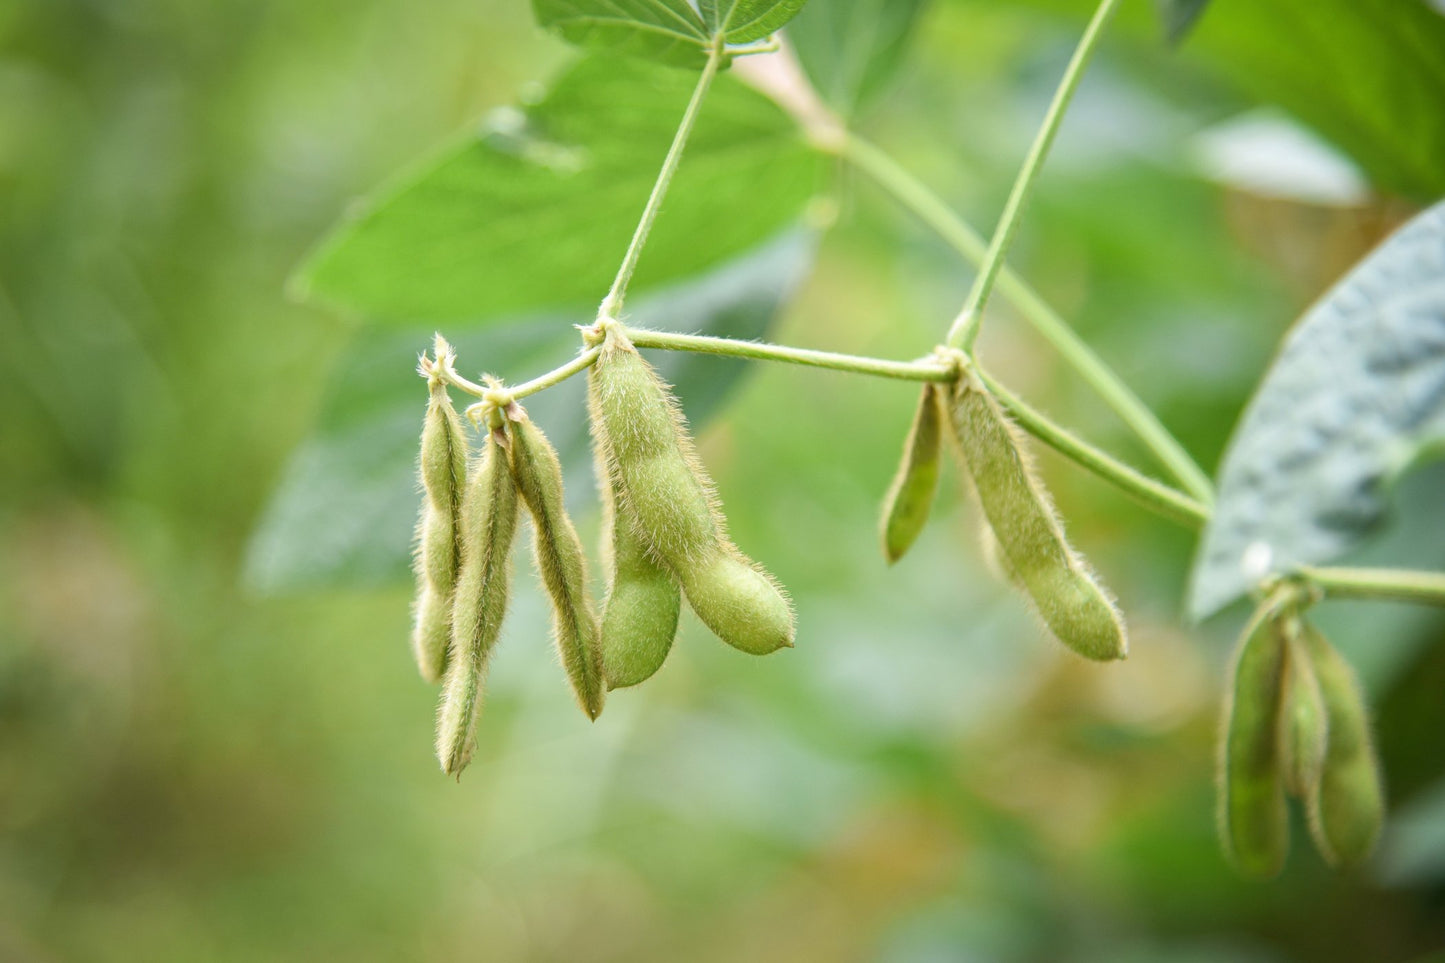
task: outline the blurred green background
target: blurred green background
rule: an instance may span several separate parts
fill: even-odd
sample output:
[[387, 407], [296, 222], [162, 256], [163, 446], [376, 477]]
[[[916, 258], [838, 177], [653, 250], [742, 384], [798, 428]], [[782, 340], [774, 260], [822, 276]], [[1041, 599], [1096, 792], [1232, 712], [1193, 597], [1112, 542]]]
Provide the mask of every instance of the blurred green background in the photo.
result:
[[[1392, 800], [1392, 821], [1377, 861], [1356, 875], [1329, 872], [1298, 831], [1286, 875], [1264, 886], [1236, 879], [1214, 842], [1212, 768], [1222, 666], [1241, 611], [1189, 629], [1178, 614], [1193, 539], [1047, 453], [1040, 459], [1074, 536], [1119, 592], [1135, 633], [1128, 663], [1095, 667], [1063, 653], [982, 567], [972, 511], [949, 485], [934, 524], [902, 564], [884, 566], [873, 526], [915, 399], [910, 386], [811, 370], [754, 366], [699, 437], [739, 544], [789, 586], [800, 612], [798, 648], [759, 661], [725, 649], [689, 617], [668, 666], [643, 689], [615, 693], [597, 724], [577, 713], [546, 641], [544, 601], [526, 567], [491, 676], [478, 757], [459, 785], [439, 775], [430, 747], [435, 693], [416, 678], [406, 643], [411, 587], [401, 578], [284, 592], [244, 577], [248, 546], [292, 454], [314, 426], [328, 381], [363, 335], [357, 321], [285, 298], [286, 277], [352, 198], [564, 64], [572, 54], [534, 28], [523, 0], [12, 0], [0, 3], [0, 960], [392, 960], [1410, 961], [1445, 947], [1445, 629], [1432, 614], [1397, 606], [1327, 605], [1322, 621], [1370, 685]], [[1162, 45], [1148, 4], [1135, 0], [1104, 47], [1061, 136], [1013, 261], [1147, 398], [1209, 469], [1282, 333], [1298, 312], [1445, 179], [1407, 155], [1445, 129], [1445, 100], [1354, 96], [1382, 74], [1391, 49], [1348, 38], [1382, 72], [1312, 80], [1281, 1], [1218, 3], [1181, 53]], [[1089, 5], [953, 0], [926, 10], [902, 73], [861, 126], [982, 227], [992, 223]], [[971, 275], [943, 245], [854, 174], [830, 180], [836, 225], [822, 237], [816, 267], [770, 335], [787, 343], [904, 358], [926, 353], [956, 309]], [[980, 343], [993, 368], [1039, 405], [1142, 465], [1145, 457], [1041, 343], [1001, 306]], [[1243, 141], [1230, 121], [1263, 107], [1275, 127], [1292, 115], [1332, 144], [1323, 194], [1270, 190], [1217, 158]], [[1439, 566], [1445, 530], [1440, 471], [1418, 473], [1401, 491], [1398, 524], [1360, 557]], [[598, 526], [585, 464], [568, 476], [588, 542]], [[577, 432], [581, 409], [543, 408], [549, 433]], [[422, 329], [394, 338], [404, 371], [429, 339]]]

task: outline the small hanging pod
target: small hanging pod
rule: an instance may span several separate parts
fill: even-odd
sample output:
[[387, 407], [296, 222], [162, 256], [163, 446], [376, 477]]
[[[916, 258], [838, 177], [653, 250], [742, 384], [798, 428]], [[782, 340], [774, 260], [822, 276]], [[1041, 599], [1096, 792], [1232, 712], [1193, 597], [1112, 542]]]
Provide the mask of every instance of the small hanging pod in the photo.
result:
[[595, 720], [602, 710], [605, 694], [599, 628], [589, 594], [585, 557], [579, 537], [565, 509], [564, 489], [560, 463], [555, 449], [518, 404], [512, 403], [504, 409], [511, 439], [511, 462], [513, 478], [533, 521], [535, 562], [552, 603], [554, 643], [582, 711]]
[[1279, 728], [1281, 761], [1287, 790], [1291, 795], [1307, 801], [1316, 795], [1326, 755], [1328, 739], [1328, 717], [1313, 661], [1303, 639], [1303, 614], [1290, 612], [1279, 617], [1279, 629], [1284, 640], [1285, 657], [1282, 714]]
[[1226, 697], [1218, 770], [1220, 832], [1227, 857], [1242, 874], [1258, 878], [1272, 877], [1281, 870], [1288, 850], [1288, 824], [1279, 730], [1286, 655], [1283, 636], [1275, 617], [1288, 597], [1277, 594], [1258, 607], [1244, 630], [1235, 651]]
[[505, 445], [509, 442], [502, 428], [489, 429], [480, 460], [468, 483], [462, 508], [463, 559], [454, 596], [449, 661], [438, 718], [436, 750], [444, 773], [457, 776], [473, 757], [487, 663], [499, 635], [508, 602], [511, 577], [511, 552], [519, 511], [518, 495], [511, 475]]
[[652, 555], [631, 517], [620, 515], [613, 483], [604, 460], [599, 454], [597, 469], [603, 500], [603, 541], [611, 574], [601, 627], [601, 639], [604, 675], [609, 689], [632, 686], [647, 680], [660, 669], [671, 648], [678, 626], [681, 603], [681, 587], [673, 573]]
[[925, 526], [937, 491], [940, 470], [941, 428], [941, 389], [935, 383], [926, 383], [922, 389], [919, 402], [905, 445], [901, 463], [884, 501], [880, 528], [884, 554], [890, 563], [896, 562], [906, 553]]
[[1351, 667], [1316, 629], [1307, 622], [1303, 624], [1302, 641], [1314, 664], [1328, 722], [1327, 748], [1315, 794], [1307, 800], [1311, 832], [1317, 848], [1330, 863], [1354, 866], [1364, 861], [1373, 850], [1383, 826], [1385, 805], [1384, 790], [1363, 694]]
[[772, 577], [740, 552], [725, 535], [725, 525], [709, 478], [697, 458], [675, 398], [615, 323], [605, 326], [602, 350], [588, 377], [592, 429], [599, 454], [613, 482], [620, 515], [630, 518], [650, 551], [676, 575], [695, 614], [723, 641], [750, 654], [763, 655], [793, 644], [796, 623], [789, 599]]
[[963, 464], [977, 494], [982, 512], [997, 541], [1000, 568], [1022, 587], [1049, 630], [1074, 652], [1094, 660], [1123, 659], [1127, 654], [1127, 637], [1122, 617], [1111, 596], [1066, 539], [1052, 501], [1036, 475], [1018, 431], [974, 372], [965, 365], [949, 402], [949, 416]]

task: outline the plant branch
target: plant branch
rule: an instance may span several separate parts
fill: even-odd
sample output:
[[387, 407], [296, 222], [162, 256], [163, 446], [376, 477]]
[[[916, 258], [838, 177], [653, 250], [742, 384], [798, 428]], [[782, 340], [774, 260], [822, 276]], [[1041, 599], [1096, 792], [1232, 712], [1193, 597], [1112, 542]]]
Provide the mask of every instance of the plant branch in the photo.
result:
[[680, 123], [620, 267], [610, 290], [599, 309], [599, 316], [615, 318], [620, 316], [626, 293], [641, 254], [679, 164], [685, 147], [695, 124], [707, 92], [727, 56], [724, 37], [719, 36], [714, 42], [706, 65], [700, 77]]
[[1410, 570], [1319, 567], [1304, 567], [1299, 571], [1308, 581], [1322, 590], [1326, 597], [1393, 600], [1445, 606], [1445, 573]]
[[[1039, 294], [1006, 266], [1000, 269], [996, 288], [1141, 440], [1165, 469], [1193, 498], [1207, 505], [1214, 499], [1210, 479], [1152, 411]], [[982, 264], [988, 247], [980, 235], [941, 199], [881, 149], [850, 132], [836, 142], [838, 155], [868, 176], [971, 263]]]
[[625, 333], [636, 347], [697, 352], [732, 357], [774, 361], [910, 381], [950, 381], [957, 375], [954, 368], [946, 363], [931, 359], [909, 362], [896, 361], [732, 339], [627, 328]]
[[1198, 529], [1208, 520], [1210, 511], [1208, 506], [1173, 488], [1158, 482], [1079, 438], [1034, 409], [975, 364], [975, 370], [989, 390], [1009, 412], [1022, 428], [1069, 459], [1125, 492], [1146, 508], [1188, 527]]
[[997, 279], [1038, 175], [1047, 157], [1063, 118], [1096, 47], [1105, 25], [1118, 5], [1119, 0], [1101, 0], [1078, 45], [1054, 96], [1047, 113], [1015, 182], [981, 267], [963, 309], [948, 333], [947, 344], [971, 352], [987, 301]]

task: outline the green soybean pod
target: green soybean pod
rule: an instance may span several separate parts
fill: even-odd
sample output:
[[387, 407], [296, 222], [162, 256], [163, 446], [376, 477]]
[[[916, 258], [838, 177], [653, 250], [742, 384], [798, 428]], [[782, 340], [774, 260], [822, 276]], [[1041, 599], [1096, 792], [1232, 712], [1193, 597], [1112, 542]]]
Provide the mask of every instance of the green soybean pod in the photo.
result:
[[1036, 476], [1016, 428], [978, 378], [966, 370], [955, 389], [949, 413], [962, 461], [976, 491], [984, 515], [998, 542], [1000, 566], [1020, 584], [1051, 632], [1076, 653], [1095, 660], [1123, 659], [1127, 654], [1127, 637], [1122, 618], [1112, 599], [1066, 539], [1050, 497]]
[[710, 480], [697, 458], [675, 399], [662, 381], [616, 326], [607, 328], [601, 352], [589, 376], [589, 402], [598, 451], [614, 483], [619, 510], [636, 523], [636, 533], [677, 578], [694, 612], [720, 639], [744, 652], [761, 655], [792, 645], [795, 629], [793, 609], [780, 585], [730, 543]]
[[1236, 648], [1226, 698], [1219, 764], [1219, 827], [1226, 854], [1241, 874], [1266, 879], [1280, 872], [1288, 849], [1288, 821], [1278, 732], [1285, 661], [1284, 641], [1275, 622], [1276, 604], [1272, 599], [1259, 607], [1249, 621]]
[[1282, 714], [1280, 728], [1280, 750], [1286, 787], [1292, 795], [1305, 800], [1312, 798], [1317, 791], [1327, 751], [1328, 720], [1321, 690], [1311, 656], [1302, 639], [1302, 617], [1296, 613], [1289, 613], [1280, 618], [1279, 625], [1284, 640], [1285, 656]]
[[[430, 378], [430, 395], [422, 433], [419, 472], [424, 495], [417, 530], [417, 548], [414, 561], [418, 590], [411, 641], [418, 669], [426, 681], [435, 683], [441, 679], [447, 666], [451, 602], [459, 566], [460, 514], [463, 489], [466, 481], [467, 447], [460, 420], [440, 379]], [[443, 350], [444, 342], [438, 342], [439, 351]]]
[[884, 553], [890, 563], [896, 562], [906, 553], [925, 526], [936, 494], [940, 470], [942, 416], [939, 387], [933, 383], [926, 383], [922, 390], [919, 403], [905, 445], [901, 464], [884, 500], [881, 527], [881, 536]]
[[463, 558], [452, 605], [450, 655], [438, 716], [437, 753], [444, 773], [458, 776], [474, 754], [486, 667], [500, 631], [508, 602], [511, 577], [511, 552], [520, 508], [505, 449], [506, 437], [500, 429], [489, 430], [480, 461], [467, 484], [461, 518]]
[[1373, 850], [1383, 825], [1385, 804], [1384, 791], [1362, 691], [1350, 666], [1312, 625], [1305, 623], [1301, 639], [1313, 660], [1328, 721], [1328, 742], [1316, 793], [1307, 801], [1310, 827], [1317, 848], [1329, 862], [1352, 866], [1365, 860]]
[[552, 604], [554, 642], [579, 704], [588, 717], [595, 720], [602, 710], [605, 694], [599, 627], [592, 606], [588, 585], [585, 557], [578, 534], [566, 511], [561, 466], [555, 449], [518, 404], [513, 403], [505, 410], [511, 438], [511, 463], [514, 480], [533, 521], [535, 561]]
[[604, 540], [611, 576], [601, 626], [603, 672], [609, 689], [632, 686], [647, 680], [660, 669], [672, 646], [678, 626], [681, 602], [681, 588], [673, 573], [656, 559], [636, 529], [636, 523], [626, 515], [619, 516], [613, 485], [601, 458], [597, 470], [603, 495]]

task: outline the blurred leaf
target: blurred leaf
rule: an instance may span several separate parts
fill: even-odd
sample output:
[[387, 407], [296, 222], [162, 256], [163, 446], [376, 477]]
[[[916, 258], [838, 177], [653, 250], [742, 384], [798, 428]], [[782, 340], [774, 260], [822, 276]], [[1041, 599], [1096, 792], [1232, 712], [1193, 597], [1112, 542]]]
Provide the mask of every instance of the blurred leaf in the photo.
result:
[[725, 32], [729, 43], [744, 43], [761, 39], [782, 27], [802, 9], [807, 0], [700, 0], [699, 7], [703, 18], [712, 33]]
[[1195, 25], [1210, 0], [1155, 0], [1163, 24], [1166, 38], [1170, 44], [1180, 44]]
[[[426, 397], [414, 370], [416, 354], [431, 342], [426, 330], [372, 333], [340, 364], [314, 436], [293, 456], [251, 540], [246, 563], [247, 582], [265, 592], [321, 586], [379, 584], [402, 577], [406, 571], [418, 498], [415, 477], [418, 438]], [[637, 325], [749, 339], [762, 338], [777, 311], [810, 267], [814, 245], [811, 235], [794, 229], [710, 272], [638, 300], [630, 320]], [[576, 349], [575, 313], [502, 319], [452, 338], [463, 366], [485, 365], [486, 370], [521, 380], [565, 360]], [[577, 480], [590, 458], [582, 392], [584, 379], [577, 378], [527, 400], [527, 407], [548, 432], [571, 473], [570, 496], [592, 499], [592, 485]], [[745, 368], [736, 360], [670, 353], [656, 359], [661, 373], [675, 384], [695, 427], [707, 420]]]
[[607, 49], [620, 54], [651, 57], [663, 62], [681, 65], [700, 65], [705, 62], [710, 44], [708, 31], [696, 10], [685, 0], [533, 0], [533, 12], [540, 25], [554, 30], [569, 42], [579, 46]]
[[[484, 134], [453, 146], [397, 186], [382, 191], [335, 231], [300, 274], [302, 289], [362, 314], [393, 322], [496, 323], [519, 312], [598, 301], [609, 287], [693, 88], [692, 77], [641, 61], [588, 57], [561, 76], [544, 99], [524, 112], [504, 111]], [[635, 279], [633, 291], [692, 275], [753, 246], [794, 221], [814, 190], [821, 167], [788, 118], [773, 102], [728, 77], [720, 77], [709, 96]]]
[[808, 75], [824, 101], [845, 117], [852, 116], [883, 88], [896, 71], [907, 48], [913, 27], [928, 0], [814, 0], [788, 28], [788, 34]]
[[1191, 585], [1191, 613], [1205, 617], [1245, 591], [1262, 575], [1335, 558], [1376, 528], [1384, 513], [1387, 485], [1432, 445], [1445, 441], [1445, 207], [1444, 203], [1417, 217], [1357, 266], [1291, 332], [1244, 415], [1225, 456], [1214, 515], [1202, 538]]

